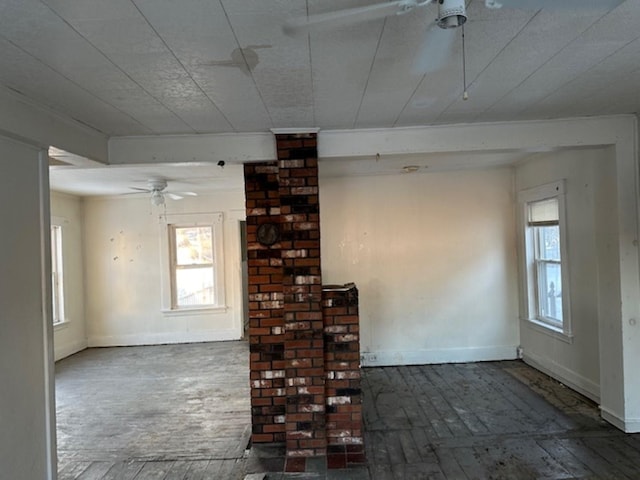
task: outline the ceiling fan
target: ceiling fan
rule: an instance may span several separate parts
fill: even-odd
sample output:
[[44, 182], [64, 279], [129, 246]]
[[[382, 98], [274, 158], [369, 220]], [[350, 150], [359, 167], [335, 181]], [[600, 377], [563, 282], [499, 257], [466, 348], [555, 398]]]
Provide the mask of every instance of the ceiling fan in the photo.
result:
[[[366, 6], [309, 15], [293, 19], [284, 24], [283, 31], [289, 35], [309, 33], [327, 28], [351, 25], [363, 22], [387, 17], [407, 14], [432, 4], [437, 4], [437, 17], [427, 30], [422, 44], [419, 48], [414, 67], [415, 73], [428, 73], [442, 67], [449, 57], [455, 38], [456, 27], [463, 27], [467, 19], [466, 6], [471, 0], [396, 0]], [[620, 4], [625, 0], [484, 0], [485, 7], [490, 9], [511, 8], [533, 10], [543, 9], [568, 11], [587, 8], [605, 10], [611, 10]]]
[[133, 190], [138, 191], [133, 193], [146, 193], [150, 194], [151, 204], [158, 206], [165, 204], [165, 195], [174, 200], [178, 200], [182, 199], [186, 196], [197, 196], [196, 192], [173, 192], [166, 190], [168, 184], [166, 179], [162, 178], [152, 178], [147, 181], [147, 188], [135, 187], [129, 187]]

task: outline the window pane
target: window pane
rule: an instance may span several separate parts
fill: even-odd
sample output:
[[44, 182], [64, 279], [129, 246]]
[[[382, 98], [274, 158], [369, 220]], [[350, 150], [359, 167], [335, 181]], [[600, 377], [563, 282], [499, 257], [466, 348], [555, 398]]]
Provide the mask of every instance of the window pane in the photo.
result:
[[54, 324], [61, 323], [64, 319], [63, 286], [62, 259], [62, 228], [57, 225], [51, 225], [51, 256], [52, 290], [52, 320]]
[[558, 225], [553, 226], [535, 227], [535, 232], [537, 237], [538, 249], [538, 259], [561, 261], [560, 250], [560, 230]]
[[176, 269], [176, 306], [194, 306], [211, 305], [215, 304], [213, 274], [213, 268], [209, 267], [198, 268]]
[[562, 322], [563, 318], [562, 305], [562, 292], [561, 269], [561, 265], [557, 263], [549, 263], [542, 261], [538, 263], [538, 269], [539, 309], [541, 316]]
[[552, 198], [535, 202], [531, 202], [529, 205], [529, 222], [532, 223], [540, 222], [559, 221], [559, 210], [557, 198]]
[[176, 263], [178, 265], [212, 264], [213, 260], [212, 235], [212, 227], [175, 227]]

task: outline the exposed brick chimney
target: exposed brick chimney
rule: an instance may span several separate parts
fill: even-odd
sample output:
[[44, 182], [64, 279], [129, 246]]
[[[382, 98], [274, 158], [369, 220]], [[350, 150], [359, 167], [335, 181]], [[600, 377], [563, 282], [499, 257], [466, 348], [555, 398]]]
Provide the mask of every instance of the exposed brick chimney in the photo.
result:
[[365, 461], [362, 443], [357, 292], [354, 285], [331, 290], [324, 299], [321, 276], [317, 143], [316, 133], [276, 134], [278, 162], [245, 164], [245, 176], [249, 281], [250, 353], [253, 443], [286, 442], [286, 471], [305, 471], [305, 458], [326, 457], [329, 445], [329, 466], [337, 468]]

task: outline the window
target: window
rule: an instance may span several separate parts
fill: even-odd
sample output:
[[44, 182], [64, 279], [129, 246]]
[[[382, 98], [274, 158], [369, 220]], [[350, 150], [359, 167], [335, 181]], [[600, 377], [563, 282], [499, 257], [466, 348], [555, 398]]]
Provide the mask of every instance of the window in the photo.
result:
[[224, 276], [222, 270], [222, 245], [221, 226], [222, 214], [187, 214], [185, 215], [166, 215], [163, 236], [163, 254], [167, 257], [163, 263], [163, 309], [168, 312], [181, 312], [224, 307]]
[[564, 214], [564, 182], [556, 182], [520, 192], [519, 197], [524, 209], [524, 246], [525, 294], [524, 317], [530, 321], [554, 331], [570, 336], [569, 293], [568, 289], [567, 260], [565, 241]]
[[63, 270], [62, 243], [62, 227], [59, 225], [51, 225], [51, 261], [52, 283], [52, 303], [53, 325], [62, 324], [65, 320], [64, 311], [64, 293]]
[[562, 290], [561, 271], [560, 234], [558, 208], [558, 198], [553, 198], [529, 203], [528, 208], [529, 213], [528, 226], [532, 231], [533, 241], [534, 270], [537, 298], [537, 311], [540, 318], [558, 325], [562, 325]]
[[171, 225], [171, 259], [173, 268], [172, 277], [173, 284], [172, 295], [172, 304], [174, 308], [193, 306], [215, 305], [213, 251], [213, 228], [209, 226], [179, 226]]

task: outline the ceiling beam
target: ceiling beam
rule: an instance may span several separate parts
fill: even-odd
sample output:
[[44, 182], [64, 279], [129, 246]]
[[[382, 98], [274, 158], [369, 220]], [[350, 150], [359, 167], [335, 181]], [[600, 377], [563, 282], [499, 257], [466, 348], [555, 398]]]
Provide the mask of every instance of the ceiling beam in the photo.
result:
[[15, 139], [44, 149], [53, 146], [102, 163], [106, 163], [108, 159], [107, 136], [94, 129], [67, 117], [61, 115], [28, 99], [20, 93], [0, 86], [0, 135]]
[[147, 164], [170, 163], [206, 163], [223, 161], [227, 163], [242, 163], [258, 161], [276, 160], [275, 137], [270, 133], [238, 133], [234, 134], [167, 135], [151, 136], [114, 137], [109, 140], [109, 164]]
[[476, 152], [504, 151], [539, 152], [551, 151], [560, 148], [592, 147], [618, 144], [621, 139], [634, 135], [635, 127], [635, 119], [633, 114], [607, 117], [595, 117], [553, 120], [470, 124], [379, 129], [321, 131], [318, 136], [319, 158], [371, 157], [377, 155], [408, 155], [424, 153]]
[[[479, 152], [495, 152], [508, 151], [537, 153], [562, 148], [572, 148], [614, 145], [634, 134], [636, 118], [631, 115], [594, 117], [556, 120], [469, 124], [457, 125], [355, 130], [321, 130], [318, 134], [319, 158], [373, 157], [377, 154], [399, 156], [432, 153]], [[213, 162], [241, 163], [274, 160], [276, 156], [274, 136], [270, 133], [245, 133], [241, 134], [180, 135], [114, 137], [109, 140], [109, 160], [111, 164], [139, 164]]]

